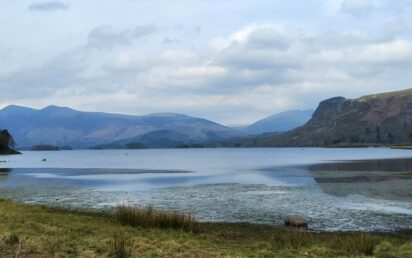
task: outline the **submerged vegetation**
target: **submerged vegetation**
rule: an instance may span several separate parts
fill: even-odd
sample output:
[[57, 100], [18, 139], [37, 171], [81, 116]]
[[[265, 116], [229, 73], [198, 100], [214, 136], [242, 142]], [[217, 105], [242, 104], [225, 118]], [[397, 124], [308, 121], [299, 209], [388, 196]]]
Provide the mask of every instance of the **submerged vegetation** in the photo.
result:
[[[401, 232], [390, 234], [368, 233], [321, 233], [289, 230], [265, 225], [235, 224], [223, 223], [196, 223], [196, 230], [187, 231], [184, 223], [174, 227], [169, 226], [162, 228], [158, 226], [164, 219], [160, 216], [153, 220], [153, 216], [147, 214], [175, 214], [163, 211], [159, 211], [150, 206], [138, 207], [125, 205], [117, 207], [115, 214], [97, 213], [90, 213], [52, 208], [38, 205], [17, 204], [6, 200], [0, 200], [0, 257], [7, 257], [43, 257], [366, 257], [370, 256], [379, 257], [412, 257], [412, 232]], [[134, 221], [135, 226], [131, 226], [126, 221]], [[122, 216], [119, 217], [119, 207], [121, 211]], [[137, 210], [139, 216], [134, 215]], [[187, 215], [180, 213], [187, 219]], [[145, 221], [142, 225], [141, 218]], [[124, 221], [126, 216], [128, 220]]]

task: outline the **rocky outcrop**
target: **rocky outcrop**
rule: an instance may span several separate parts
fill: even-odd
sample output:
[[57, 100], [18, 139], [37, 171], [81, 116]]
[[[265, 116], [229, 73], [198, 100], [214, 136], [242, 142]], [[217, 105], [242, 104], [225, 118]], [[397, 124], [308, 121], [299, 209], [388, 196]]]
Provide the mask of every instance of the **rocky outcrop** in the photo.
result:
[[383, 144], [388, 145], [408, 145], [412, 144], [412, 89], [407, 90], [367, 96], [356, 99], [346, 99], [342, 97], [336, 97], [321, 102], [313, 115], [311, 120], [303, 126], [286, 133], [279, 135], [266, 135], [256, 138], [251, 145], [264, 146], [342, 146], [365, 145]]
[[6, 130], [0, 130], [0, 155], [21, 154], [19, 152], [15, 151], [12, 147], [14, 143], [13, 139], [9, 132]]

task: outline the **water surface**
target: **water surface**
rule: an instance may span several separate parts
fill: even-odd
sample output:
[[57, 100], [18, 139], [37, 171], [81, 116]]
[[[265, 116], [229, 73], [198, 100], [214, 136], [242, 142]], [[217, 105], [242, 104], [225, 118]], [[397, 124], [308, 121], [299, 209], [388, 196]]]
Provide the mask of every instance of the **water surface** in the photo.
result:
[[243, 149], [124, 150], [37, 152], [25, 152], [21, 155], [0, 157], [0, 180], [0, 196], [23, 202], [87, 209], [108, 209], [121, 202], [150, 203], [162, 208], [181, 209], [192, 213], [201, 221], [219, 221], [282, 224], [285, 217], [291, 215], [301, 215], [309, 219], [311, 228], [317, 230], [342, 231], [365, 230], [393, 230], [401, 228], [412, 228], [412, 151], [380, 148], [349, 149], [299, 148], [251, 148]]

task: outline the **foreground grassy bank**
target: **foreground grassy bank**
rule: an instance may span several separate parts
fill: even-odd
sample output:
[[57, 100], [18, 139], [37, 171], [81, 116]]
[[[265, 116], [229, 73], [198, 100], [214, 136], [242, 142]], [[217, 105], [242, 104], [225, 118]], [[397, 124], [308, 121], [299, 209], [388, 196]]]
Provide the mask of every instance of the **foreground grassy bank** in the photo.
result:
[[119, 257], [120, 253], [116, 251], [119, 247], [131, 252], [131, 257], [364, 257], [368, 256], [383, 257], [412, 257], [412, 232], [401, 232], [389, 235], [357, 233], [353, 234], [343, 233], [312, 233], [292, 231], [266, 226], [235, 224], [205, 223], [198, 223], [190, 230], [135, 227], [126, 226], [118, 221], [118, 217], [113, 215], [97, 214], [55, 209], [42, 206], [18, 204], [4, 200], [0, 200], [0, 257], [48, 257]]

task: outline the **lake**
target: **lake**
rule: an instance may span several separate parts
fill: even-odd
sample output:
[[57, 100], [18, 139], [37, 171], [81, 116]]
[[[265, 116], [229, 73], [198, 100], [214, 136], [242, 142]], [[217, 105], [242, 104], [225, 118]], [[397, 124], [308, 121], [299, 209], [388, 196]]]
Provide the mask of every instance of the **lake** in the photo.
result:
[[164, 149], [142, 150], [86, 150], [47, 152], [25, 152], [19, 156], [0, 156], [0, 197], [22, 202], [72, 208], [105, 210], [123, 202], [132, 202], [138, 204], [153, 204], [157, 207], [184, 210], [193, 214], [202, 221], [248, 222], [281, 225], [287, 215], [302, 215], [310, 221], [310, 229], [328, 231], [385, 231], [412, 228], [412, 151], [381, 148], [343, 148], [339, 149], [319, 148], [268, 148], [222, 149]]

